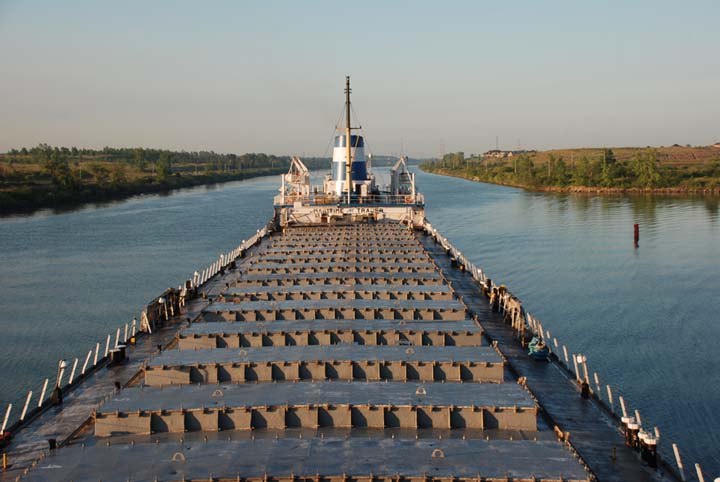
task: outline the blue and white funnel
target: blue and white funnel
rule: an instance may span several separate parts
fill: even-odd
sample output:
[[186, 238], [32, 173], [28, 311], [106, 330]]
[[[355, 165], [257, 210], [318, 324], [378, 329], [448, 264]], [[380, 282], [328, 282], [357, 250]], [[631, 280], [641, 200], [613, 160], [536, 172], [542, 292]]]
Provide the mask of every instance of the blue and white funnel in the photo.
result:
[[[332, 180], [334, 184], [334, 191], [336, 195], [341, 196], [345, 191], [346, 167], [347, 154], [346, 143], [347, 136], [343, 135], [337, 135], [334, 140], [334, 144], [332, 166]], [[365, 182], [368, 178], [366, 160], [364, 152], [364, 140], [362, 136], [358, 135], [350, 135], [351, 157], [351, 184]]]

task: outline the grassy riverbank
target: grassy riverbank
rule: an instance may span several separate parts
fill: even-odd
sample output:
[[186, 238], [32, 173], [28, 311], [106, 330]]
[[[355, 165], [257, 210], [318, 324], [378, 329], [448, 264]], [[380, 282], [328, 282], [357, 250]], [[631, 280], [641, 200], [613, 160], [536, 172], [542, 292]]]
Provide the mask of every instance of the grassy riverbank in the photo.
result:
[[710, 146], [704, 147], [688, 147], [675, 146], [656, 148], [615, 148], [611, 149], [591, 148], [529, 152], [502, 158], [472, 156], [467, 158], [462, 152], [447, 154], [442, 159], [421, 164], [421, 168], [428, 172], [465, 178], [472, 180], [542, 191], [608, 193], [652, 192], [665, 193], [701, 193], [720, 194], [720, 148]]
[[[66, 208], [94, 202], [102, 202], [121, 199], [140, 194], [166, 192], [174, 189], [246, 179], [251, 177], [279, 174], [287, 170], [290, 158], [261, 154], [220, 154], [212, 152], [175, 152], [153, 149], [127, 148], [107, 148], [100, 150], [69, 148], [40, 145], [33, 148], [14, 149], [0, 156], [0, 214], [26, 213], [45, 208]], [[310, 168], [316, 165], [326, 165], [328, 161], [324, 159], [305, 159]]]
[[5, 215], [12, 214], [27, 213], [46, 208], [70, 208], [85, 204], [118, 200], [141, 194], [168, 192], [175, 189], [240, 180], [265, 175], [281, 174], [288, 169], [282, 168], [264, 168], [248, 170], [238, 173], [214, 173], [193, 175], [183, 174], [175, 174], [162, 181], [157, 181], [151, 178], [143, 178], [132, 181], [119, 182], [108, 185], [87, 184], [71, 189], [60, 189], [51, 187], [33, 186], [25, 186], [7, 190], [0, 190], [0, 214]]

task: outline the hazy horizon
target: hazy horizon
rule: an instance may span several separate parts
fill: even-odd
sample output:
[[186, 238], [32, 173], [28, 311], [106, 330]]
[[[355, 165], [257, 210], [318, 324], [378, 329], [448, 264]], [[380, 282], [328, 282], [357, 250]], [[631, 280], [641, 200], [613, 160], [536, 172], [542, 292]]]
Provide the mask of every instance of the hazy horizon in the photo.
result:
[[0, 41], [5, 47], [0, 54], [0, 151], [43, 144], [92, 148], [136, 146], [190, 151], [249, 152], [322, 156], [326, 149], [343, 105], [344, 75], [352, 76], [353, 105], [374, 154], [406, 153], [413, 157], [434, 157], [451, 150], [478, 153], [495, 147], [497, 136], [500, 149], [538, 149], [613, 146], [707, 145], [720, 140], [720, 66], [715, 60], [720, 42], [720, 4], [706, 1], [683, 4], [671, 2], [611, 2], [602, 6], [571, 2], [494, 4], [482, 2], [416, 3], [365, 2], [347, 7], [330, 2], [265, 4], [257, 3], [126, 2], [113, 4], [85, 1], [24, 3], [0, 0]]

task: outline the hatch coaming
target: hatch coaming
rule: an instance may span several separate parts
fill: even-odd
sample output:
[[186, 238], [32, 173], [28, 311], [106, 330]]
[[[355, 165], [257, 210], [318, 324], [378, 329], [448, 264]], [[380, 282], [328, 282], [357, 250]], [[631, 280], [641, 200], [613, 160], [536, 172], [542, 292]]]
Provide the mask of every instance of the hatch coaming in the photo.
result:
[[[343, 467], [344, 481], [373, 473], [372, 481], [420, 478], [417, 467], [440, 468], [449, 460], [462, 466], [451, 469], [456, 480], [502, 477], [509, 470], [516, 474], [545, 474], [547, 480], [581, 480], [585, 471], [537, 414], [538, 407], [530, 394], [510, 376], [498, 351], [482, 340], [482, 327], [473, 319], [437, 264], [407, 225], [387, 220], [381, 223], [290, 227], [270, 234], [202, 288], [208, 300], [191, 325], [179, 332], [176, 345], [147, 363], [137, 386], [122, 390], [97, 410], [91, 430], [77, 436], [72, 445], [51, 454], [47, 463], [63, 467], [44, 473], [46, 480], [93, 480], [111, 473], [126, 478], [173, 480], [174, 473], [193, 481], [209, 469], [216, 479], [240, 477], [247, 481], [261, 473], [270, 478], [288, 477], [284, 441], [291, 443], [303, 464], [290, 471], [294, 477], [318, 476], [331, 481], [336, 467]], [[131, 467], [121, 463], [128, 453], [152, 462], [152, 469]], [[215, 345], [188, 347], [183, 340], [213, 339]], [[82, 450], [89, 461], [77, 467], [69, 464]], [[234, 332], [238, 345], [217, 346], [217, 337], [230, 340]], [[327, 463], [315, 457], [330, 449], [333, 455]], [[314, 451], [310, 459], [302, 450]]]

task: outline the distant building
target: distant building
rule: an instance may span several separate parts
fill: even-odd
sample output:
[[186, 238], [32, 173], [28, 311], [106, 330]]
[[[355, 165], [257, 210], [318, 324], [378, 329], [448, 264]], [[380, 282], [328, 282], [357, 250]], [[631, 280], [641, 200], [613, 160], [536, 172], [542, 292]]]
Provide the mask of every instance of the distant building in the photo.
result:
[[720, 142], [717, 142], [713, 144], [712, 147], [716, 148], [720, 148]]
[[523, 154], [532, 154], [537, 152], [534, 150], [505, 150], [493, 149], [483, 153], [483, 157], [490, 158], [511, 158]]

